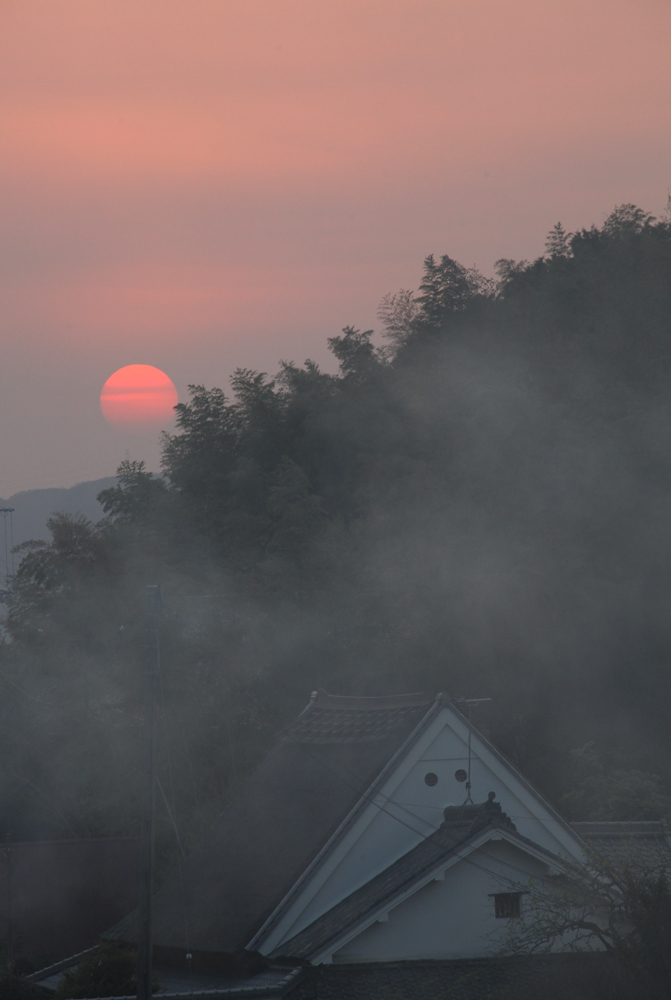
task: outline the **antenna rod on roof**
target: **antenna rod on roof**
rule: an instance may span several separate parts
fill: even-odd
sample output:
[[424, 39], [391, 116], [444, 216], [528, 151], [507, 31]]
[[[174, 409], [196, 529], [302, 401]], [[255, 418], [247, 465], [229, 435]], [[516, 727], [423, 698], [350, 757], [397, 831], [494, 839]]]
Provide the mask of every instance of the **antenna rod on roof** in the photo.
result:
[[154, 862], [155, 796], [155, 720], [156, 690], [160, 668], [160, 657], [158, 623], [158, 615], [162, 607], [161, 586], [148, 586], [146, 597], [147, 643], [146, 693], [145, 710], [145, 797], [141, 830], [141, 862], [138, 930], [137, 1000], [151, 1000], [153, 975], [152, 906]]
[[468, 709], [468, 719], [469, 723], [468, 740], [468, 761], [467, 780], [465, 785], [467, 794], [463, 806], [469, 805], [469, 803], [473, 804], [473, 800], [471, 794], [472, 785], [471, 778], [472, 750], [472, 710], [480, 704], [486, 702], [490, 702], [493, 700], [490, 696], [485, 698], [476, 698], [472, 699], [460, 698], [454, 699]]

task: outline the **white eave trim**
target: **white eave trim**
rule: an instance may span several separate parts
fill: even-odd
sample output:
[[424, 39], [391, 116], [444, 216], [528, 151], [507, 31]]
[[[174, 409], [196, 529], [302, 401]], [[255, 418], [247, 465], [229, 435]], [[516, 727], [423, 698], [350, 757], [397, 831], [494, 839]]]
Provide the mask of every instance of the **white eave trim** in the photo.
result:
[[478, 730], [450, 699], [446, 699], [449, 706], [457, 717], [496, 760], [505, 767], [508, 772], [512, 774], [528, 793], [540, 803], [556, 823], [584, 850], [587, 845], [570, 824], [529, 781], [502, 752], [498, 750], [482, 732]]
[[[415, 882], [392, 898], [384, 901], [373, 911], [318, 951], [308, 957], [312, 965], [328, 964], [336, 952], [377, 922], [386, 922], [391, 911], [432, 881], [443, 881], [446, 871], [492, 840], [504, 840], [550, 867], [552, 874], [558, 874], [562, 869], [561, 860], [542, 848], [536, 846], [503, 828], [494, 827], [488, 830], [470, 842], [467, 847], [454, 853], [447, 859], [436, 864]], [[500, 864], [506, 864], [498, 859], [491, 859]]]
[[[584, 853], [585, 845], [578, 833], [569, 825], [531, 784], [477, 728], [473, 726], [446, 695], [438, 694], [424, 716], [355, 804], [347, 816], [245, 947], [249, 950], [260, 950], [269, 943], [269, 953], [273, 953], [287, 933], [291, 935], [290, 926], [285, 928], [276, 941], [275, 934], [313, 878], [320, 878], [318, 874], [370, 806], [386, 811], [377, 799], [381, 789], [403, 762], [414, 746], [426, 733], [444, 709], [448, 710], [448, 726], [465, 744], [469, 729], [481, 746], [476, 755], [484, 765], [495, 771], [500, 766], [520, 787], [520, 791], [543, 809], [549, 820], [556, 823], [570, 839], [562, 844], [562, 836], [552, 835], [567, 853], [579, 857]], [[546, 864], [551, 864], [552, 851], [535, 855]], [[525, 842], [524, 849], [532, 855], [531, 841]], [[526, 802], [526, 808], [534, 815], [534, 808]], [[546, 827], [546, 821], [538, 817], [542, 825]], [[539, 848], [542, 853], [547, 849]]]
[[349, 813], [319, 852], [245, 947], [249, 951], [257, 950], [293, 902], [305, 884], [316, 870], [321, 867], [328, 856], [366, 808], [371, 805], [378, 806], [375, 800], [376, 794], [392, 772], [429, 725], [444, 707], [444, 696], [439, 694], [415, 728], [383, 768], [373, 782], [357, 801]]

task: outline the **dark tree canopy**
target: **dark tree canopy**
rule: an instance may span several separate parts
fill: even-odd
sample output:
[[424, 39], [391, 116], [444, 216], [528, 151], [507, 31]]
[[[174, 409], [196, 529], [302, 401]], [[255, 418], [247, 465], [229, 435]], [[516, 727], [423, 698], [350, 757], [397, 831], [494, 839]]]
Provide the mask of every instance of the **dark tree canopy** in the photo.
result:
[[[167, 784], [170, 746], [176, 807], [187, 847], [201, 834], [282, 725], [319, 684], [335, 692], [376, 693], [424, 689], [494, 699], [482, 723], [519, 766], [574, 818], [626, 818], [668, 811], [671, 557], [671, 225], [624, 204], [601, 225], [569, 234], [558, 223], [548, 236], [545, 255], [532, 262], [499, 261], [497, 285], [446, 255], [426, 258], [419, 291], [388, 295], [379, 309], [387, 344], [350, 325], [328, 340], [339, 370], [283, 362], [275, 377], [243, 369], [235, 373], [230, 394], [198, 384], [177, 408], [177, 430], [163, 438], [163, 475], [151, 475], [141, 463], [121, 463], [117, 486], [100, 494], [105, 516], [98, 525], [56, 514], [50, 522], [52, 541], [23, 548], [1, 652], [3, 771], [0, 775], [0, 812], [15, 836], [78, 835], [135, 831], [143, 643], [142, 590], [159, 581], [164, 591], [161, 767]], [[176, 850], [167, 814], [160, 832], [163, 863], [169, 868]]]

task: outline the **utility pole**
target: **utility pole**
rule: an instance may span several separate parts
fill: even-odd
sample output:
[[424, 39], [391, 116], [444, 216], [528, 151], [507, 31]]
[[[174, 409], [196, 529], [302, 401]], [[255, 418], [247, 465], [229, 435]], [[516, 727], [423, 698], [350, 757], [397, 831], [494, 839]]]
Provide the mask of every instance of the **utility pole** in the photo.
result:
[[[13, 539], [13, 528], [12, 515], [15, 509], [11, 507], [0, 507], [0, 514], [3, 518], [4, 526], [5, 573], [5, 589], [0, 591], [0, 603], [5, 603], [9, 601], [10, 593], [10, 562], [9, 557], [11, 551], [12, 561], [12, 577], [14, 560], [13, 553], [14, 544]], [[11, 538], [11, 549], [8, 543], [8, 516]]]
[[158, 618], [162, 605], [160, 586], [148, 586], [146, 596], [147, 643], [145, 709], [145, 753], [144, 762], [145, 791], [141, 830], [141, 861], [138, 935], [137, 1000], [152, 1000], [152, 912], [155, 815], [155, 751], [156, 747], [155, 730], [156, 699], [160, 665]]
[[7, 833], [6, 846], [7, 872], [7, 964], [12, 963], [14, 958], [13, 937], [12, 898], [12, 883], [11, 838], [9, 833]]

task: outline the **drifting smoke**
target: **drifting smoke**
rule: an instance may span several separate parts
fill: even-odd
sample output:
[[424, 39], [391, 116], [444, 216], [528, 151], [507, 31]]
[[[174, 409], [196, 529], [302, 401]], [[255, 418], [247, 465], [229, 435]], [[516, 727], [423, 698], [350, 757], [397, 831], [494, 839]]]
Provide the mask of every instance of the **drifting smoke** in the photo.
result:
[[[669, 790], [657, 776], [668, 770], [669, 602], [671, 595], [670, 403], [671, 227], [624, 205], [603, 226], [569, 236], [556, 226], [544, 257], [531, 264], [502, 261], [498, 286], [449, 259], [427, 259], [420, 291], [385, 299], [386, 346], [376, 347], [370, 333], [347, 328], [330, 343], [342, 369], [338, 376], [285, 364], [275, 381], [251, 372], [237, 373], [232, 401], [217, 390], [194, 387], [191, 403], [178, 408], [178, 432], [164, 440], [166, 481], [150, 477], [138, 464], [125, 465], [118, 488], [102, 495], [109, 516], [97, 528], [81, 519], [55, 519], [53, 544], [23, 551], [1, 664], [6, 686], [3, 720], [7, 767], [1, 791], [3, 815], [19, 836], [136, 833], [144, 584], [161, 582], [166, 606], [163, 622], [162, 782], [173, 781], [177, 814], [187, 846], [200, 836], [282, 726], [318, 685], [343, 694], [423, 690], [494, 699], [482, 724], [549, 797], [593, 818], [620, 818], [616, 788], [627, 786], [637, 819], [667, 808]], [[612, 793], [610, 805], [569, 796], [598, 773]], [[159, 836], [166, 871], [176, 853], [167, 809]]]

